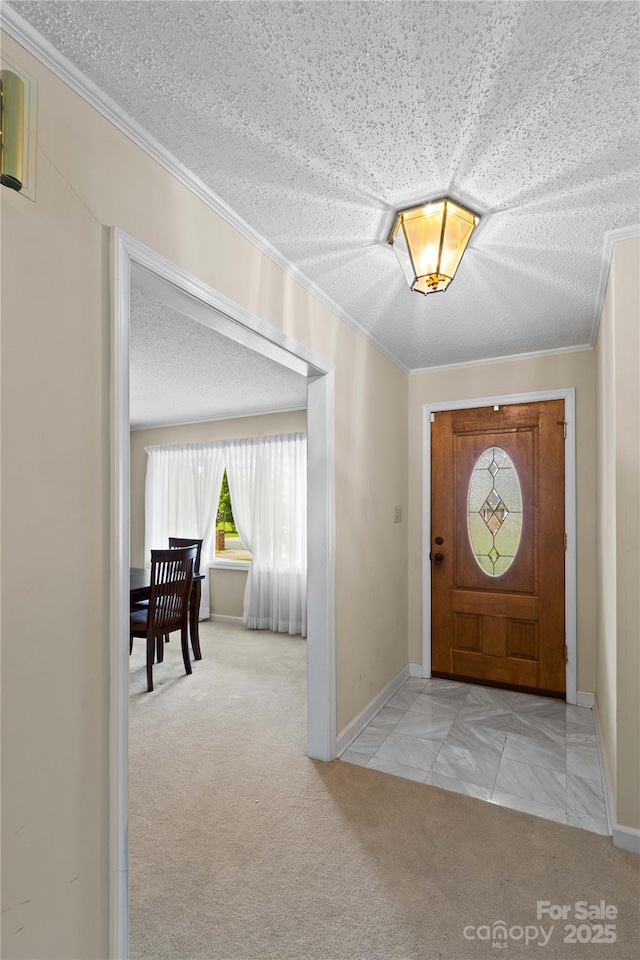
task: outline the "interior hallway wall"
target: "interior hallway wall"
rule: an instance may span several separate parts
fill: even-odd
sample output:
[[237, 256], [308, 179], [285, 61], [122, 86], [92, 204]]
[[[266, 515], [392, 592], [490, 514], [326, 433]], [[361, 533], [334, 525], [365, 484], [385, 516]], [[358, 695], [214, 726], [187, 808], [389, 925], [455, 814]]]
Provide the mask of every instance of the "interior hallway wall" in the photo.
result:
[[613, 296], [614, 287], [612, 281], [614, 273], [612, 265], [599, 327], [595, 353], [596, 365], [597, 419], [597, 463], [596, 488], [597, 504], [606, 504], [606, 509], [597, 505], [596, 547], [597, 607], [596, 632], [596, 694], [604, 762], [606, 766], [615, 804], [616, 800], [617, 740], [616, 719], [617, 685], [616, 671], [617, 645], [616, 538], [616, 516], [615, 471], [611, 465], [615, 464], [615, 410]]
[[[6, 34], [2, 35], [3, 50], [39, 83], [36, 202], [9, 190], [2, 190], [2, 387], [3, 391], [2, 550], [12, 560], [3, 569], [3, 633], [2, 708], [4, 729], [17, 732], [5, 740], [2, 753], [3, 879], [3, 955], [18, 960], [103, 960], [108, 954], [109, 576], [110, 530], [110, 227], [114, 224], [335, 364], [336, 655], [338, 731], [360, 712], [407, 663], [407, 524], [394, 524], [394, 505], [407, 503], [407, 376]], [[65, 561], [49, 563], [46, 576], [34, 576], [34, 544], [64, 549]]]
[[596, 694], [606, 763], [612, 786], [617, 824], [636, 832], [636, 849], [640, 827], [640, 644], [638, 640], [640, 617], [640, 383], [640, 238], [615, 243], [603, 313], [596, 348], [598, 408], [597, 525], [596, 555], [598, 559], [597, 673]]
[[578, 690], [594, 692], [595, 688], [595, 621], [596, 609], [595, 586], [595, 396], [594, 351], [585, 350], [438, 370], [409, 376], [409, 662], [421, 663], [422, 591], [422, 407], [425, 402], [456, 401], [569, 387], [576, 387], [577, 554], [577, 658]]

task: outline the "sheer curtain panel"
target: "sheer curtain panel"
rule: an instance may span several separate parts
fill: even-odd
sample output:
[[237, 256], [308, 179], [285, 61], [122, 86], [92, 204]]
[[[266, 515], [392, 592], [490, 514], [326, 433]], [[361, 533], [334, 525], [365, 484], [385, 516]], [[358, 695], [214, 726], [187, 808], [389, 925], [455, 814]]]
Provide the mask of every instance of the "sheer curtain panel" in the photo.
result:
[[163, 446], [153, 446], [145, 448], [148, 456], [145, 495], [145, 564], [150, 565], [150, 549], [167, 549], [169, 536], [203, 539], [201, 558], [201, 573], [205, 574], [201, 592], [200, 619], [208, 619], [210, 611], [208, 565], [214, 559], [216, 518], [224, 467], [224, 444], [211, 443]]
[[227, 475], [236, 525], [253, 558], [250, 566], [244, 600], [244, 622], [250, 628], [306, 635], [307, 530], [306, 525], [307, 473], [307, 446], [305, 433], [228, 441], [226, 457]]

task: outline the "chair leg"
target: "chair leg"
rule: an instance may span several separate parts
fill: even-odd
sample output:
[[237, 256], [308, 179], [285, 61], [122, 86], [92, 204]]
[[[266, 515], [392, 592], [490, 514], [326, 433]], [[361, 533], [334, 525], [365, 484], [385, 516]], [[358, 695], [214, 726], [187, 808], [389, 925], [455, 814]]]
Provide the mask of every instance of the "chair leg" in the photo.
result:
[[195, 581], [190, 598], [189, 616], [191, 640], [195, 660], [201, 660], [202, 656], [199, 639], [199, 628], [198, 624], [201, 592], [201, 585], [200, 581]]
[[133, 636], [134, 635], [130, 634], [130, 655], [132, 654], [133, 646]]
[[164, 637], [160, 635], [156, 638], [156, 658], [158, 663], [163, 662], [164, 650]]
[[146, 667], [148, 691], [149, 692], [153, 691], [153, 675], [152, 671], [155, 651], [155, 641], [153, 637], [147, 637], [147, 650]]
[[188, 675], [192, 674], [192, 668], [189, 655], [188, 636], [188, 629], [186, 625], [183, 625], [181, 632], [181, 642], [184, 666], [185, 666], [185, 670]]

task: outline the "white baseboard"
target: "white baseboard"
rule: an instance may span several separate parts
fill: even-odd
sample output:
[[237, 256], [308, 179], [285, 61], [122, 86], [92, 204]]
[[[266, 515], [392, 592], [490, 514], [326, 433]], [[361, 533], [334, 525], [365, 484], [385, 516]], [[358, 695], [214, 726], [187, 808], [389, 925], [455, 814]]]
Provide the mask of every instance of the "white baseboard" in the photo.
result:
[[596, 734], [604, 789], [605, 803], [608, 825], [614, 847], [636, 854], [640, 856], [640, 830], [618, 824], [616, 820], [616, 811], [614, 797], [608, 768], [604, 756], [602, 730], [598, 706], [597, 697], [594, 697], [594, 716], [596, 728]]
[[423, 678], [423, 668], [422, 664], [409, 663], [409, 676], [416, 678]]
[[230, 616], [217, 614], [212, 614], [209, 619], [213, 621], [225, 623], [232, 623], [243, 624], [243, 617]]
[[344, 729], [338, 736], [336, 745], [338, 758], [342, 755], [381, 709], [410, 675], [410, 666], [406, 665], [383, 689]]
[[613, 829], [613, 843], [614, 847], [639, 855], [640, 855], [640, 830], [616, 824]]
[[595, 701], [594, 698], [594, 694], [590, 692], [577, 691], [576, 698], [576, 704], [579, 706], [594, 708]]

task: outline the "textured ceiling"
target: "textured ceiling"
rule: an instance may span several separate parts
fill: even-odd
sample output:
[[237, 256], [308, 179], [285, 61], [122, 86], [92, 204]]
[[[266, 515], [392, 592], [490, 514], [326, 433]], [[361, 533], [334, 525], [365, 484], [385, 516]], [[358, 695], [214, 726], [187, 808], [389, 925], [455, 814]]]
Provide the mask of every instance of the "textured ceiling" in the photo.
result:
[[131, 427], [140, 427], [264, 413], [268, 411], [306, 407], [306, 379], [272, 360], [266, 358], [139, 291], [133, 289], [130, 302], [130, 395]]
[[[640, 6], [626, 2], [186, 2], [15, 2], [10, 5], [331, 298], [383, 349], [410, 369], [589, 343], [593, 331], [605, 232], [639, 222]], [[386, 238], [395, 208], [448, 192], [485, 214], [448, 292], [425, 297], [409, 292]]]

